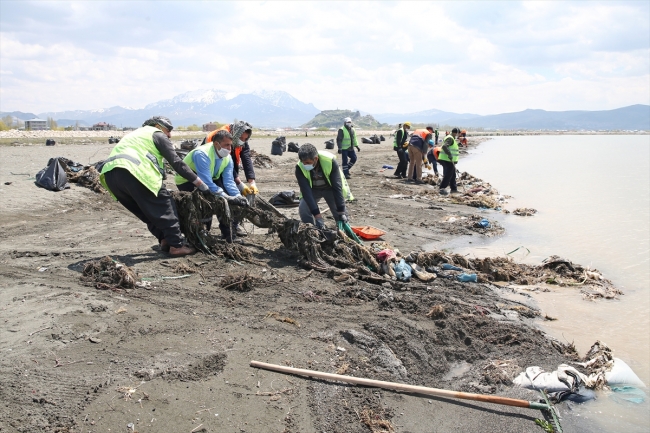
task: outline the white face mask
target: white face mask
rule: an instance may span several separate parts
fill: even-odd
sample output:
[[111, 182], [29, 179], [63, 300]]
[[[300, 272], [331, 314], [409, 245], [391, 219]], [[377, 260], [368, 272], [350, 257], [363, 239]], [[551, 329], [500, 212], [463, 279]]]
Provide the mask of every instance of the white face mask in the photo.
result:
[[220, 158], [224, 158], [230, 154], [230, 151], [226, 149], [220, 148], [216, 153]]
[[309, 171], [313, 170], [314, 166], [315, 165], [309, 164], [303, 164], [303, 167], [308, 171]]

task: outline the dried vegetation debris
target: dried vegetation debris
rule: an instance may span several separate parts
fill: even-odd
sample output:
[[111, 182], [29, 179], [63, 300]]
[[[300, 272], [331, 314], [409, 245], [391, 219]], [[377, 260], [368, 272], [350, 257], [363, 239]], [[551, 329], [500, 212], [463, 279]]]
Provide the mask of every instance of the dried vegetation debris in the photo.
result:
[[114, 260], [111, 257], [107, 256], [99, 260], [89, 261], [84, 266], [82, 273], [82, 281], [89, 283], [94, 283], [95, 287], [99, 289], [110, 289], [121, 288], [130, 289], [134, 288], [139, 280], [137, 273], [131, 268]]
[[272, 160], [268, 155], [261, 154], [254, 150], [250, 150], [250, 154], [254, 166], [260, 168], [264, 168], [269, 169], [274, 167], [275, 165]]
[[532, 216], [536, 214], [538, 210], [531, 208], [518, 208], [511, 212], [515, 215], [522, 216]]

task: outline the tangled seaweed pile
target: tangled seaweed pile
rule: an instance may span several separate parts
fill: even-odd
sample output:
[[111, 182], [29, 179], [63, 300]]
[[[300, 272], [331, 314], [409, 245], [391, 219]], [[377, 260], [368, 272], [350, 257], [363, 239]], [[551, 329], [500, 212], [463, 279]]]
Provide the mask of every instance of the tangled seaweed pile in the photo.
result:
[[111, 257], [107, 256], [100, 260], [92, 261], [85, 264], [82, 273], [82, 280], [88, 283], [94, 283], [95, 288], [104, 290], [109, 289], [123, 288], [130, 289], [134, 288], [139, 278], [134, 270], [127, 266], [114, 260]]
[[[455, 204], [461, 204], [473, 207], [481, 208], [498, 209], [505, 203], [508, 197], [500, 195], [498, 191], [488, 183], [465, 172], [462, 172], [457, 180], [458, 187], [462, 194], [449, 197], [438, 197], [443, 201], [448, 201]], [[422, 179], [424, 183], [435, 186], [439, 185], [441, 180], [438, 176], [428, 175]]]
[[536, 214], [538, 210], [531, 208], [518, 208], [511, 212], [515, 215], [522, 216], [532, 216]]
[[254, 150], [251, 150], [250, 153], [252, 160], [254, 166], [256, 167], [269, 169], [275, 167], [270, 157], [266, 155], [258, 153]]
[[247, 272], [241, 274], [231, 274], [227, 275], [222, 279], [220, 283], [220, 287], [224, 289], [242, 292], [246, 292], [252, 290], [254, 287], [255, 281], [255, 277], [253, 277]]

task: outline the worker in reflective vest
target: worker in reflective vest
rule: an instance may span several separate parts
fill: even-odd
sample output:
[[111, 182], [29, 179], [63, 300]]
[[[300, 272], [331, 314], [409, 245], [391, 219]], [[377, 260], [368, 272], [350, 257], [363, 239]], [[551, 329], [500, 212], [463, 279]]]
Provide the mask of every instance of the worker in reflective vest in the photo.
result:
[[407, 148], [408, 148], [408, 140], [409, 136], [408, 131], [411, 127], [411, 122], [404, 122], [395, 133], [395, 137], [393, 143], [393, 148], [396, 152], [399, 160], [395, 171], [393, 175], [399, 179], [406, 178], [409, 160]]
[[449, 193], [445, 190], [449, 186], [451, 190], [451, 194], [459, 194], [456, 182], [456, 167], [459, 157], [459, 145], [457, 138], [460, 132], [459, 128], [453, 128], [451, 134], [446, 136], [443, 142], [441, 150], [438, 156], [438, 161], [443, 167], [443, 177], [439, 191], [441, 195], [446, 195]]
[[[184, 161], [198, 176], [206, 184], [213, 195], [225, 198], [230, 205], [241, 206], [248, 206], [248, 202], [240, 193], [234, 180], [232, 154], [232, 135], [226, 130], [220, 130], [211, 136], [213, 141], [202, 145], [194, 149], [187, 154]], [[237, 242], [236, 230], [230, 225], [224, 224], [220, 219], [219, 226], [223, 237], [228, 243]], [[182, 177], [176, 176], [175, 180], [179, 191], [194, 191], [194, 185], [185, 181]], [[203, 222], [209, 232], [211, 226], [212, 216]]]
[[319, 228], [325, 228], [325, 224], [317, 203], [324, 198], [332, 214], [336, 221], [348, 222], [345, 201], [352, 201], [354, 198], [351, 193], [348, 185], [334, 155], [326, 151], [318, 151], [314, 145], [307, 143], [301, 146], [298, 153], [299, 161], [294, 172], [301, 191], [300, 197], [299, 214], [302, 222], [314, 224]]
[[[250, 153], [249, 140], [252, 134], [252, 125], [244, 121], [238, 121], [228, 125], [224, 125], [218, 129], [209, 133], [203, 143], [212, 142], [214, 135], [220, 130], [224, 130], [231, 133], [233, 142], [231, 154], [233, 162], [233, 172], [234, 180], [241, 194], [245, 196], [255, 195], [259, 193], [255, 180], [256, 176]], [[240, 227], [239, 221], [235, 221], [233, 225], [237, 236], [243, 237], [247, 236], [247, 232]], [[239, 172], [240, 162], [243, 169], [245, 178], [249, 185], [246, 185], [240, 178]]]
[[344, 124], [338, 131], [336, 142], [337, 141], [338, 153], [342, 155], [342, 167], [345, 178], [350, 180], [350, 170], [357, 161], [357, 156], [354, 149], [360, 150], [355, 130], [353, 129], [351, 117], [346, 117], [344, 120]]
[[180, 257], [197, 252], [193, 247], [185, 245], [182, 236], [175, 202], [162, 182], [165, 176], [162, 160], [166, 160], [182, 179], [203, 191], [208, 191], [208, 187], [177, 155], [170, 138], [173, 127], [169, 118], [156, 116], [145, 121], [142, 127], [124, 136], [111, 152], [108, 158], [103, 161], [100, 171], [100, 182], [117, 201], [147, 225], [148, 230], [158, 239], [161, 250], [173, 257]]

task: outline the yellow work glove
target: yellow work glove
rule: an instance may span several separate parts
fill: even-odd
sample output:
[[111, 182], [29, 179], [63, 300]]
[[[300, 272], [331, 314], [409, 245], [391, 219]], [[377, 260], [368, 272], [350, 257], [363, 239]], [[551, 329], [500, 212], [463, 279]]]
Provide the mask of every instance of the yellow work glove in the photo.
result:
[[246, 185], [244, 185], [243, 189], [241, 192], [241, 193], [243, 196], [247, 196], [253, 194], [255, 194], [250, 186]]
[[259, 194], [259, 191], [255, 184], [256, 183], [249, 183], [248, 187], [251, 191], [251, 193], [255, 195]]

